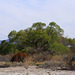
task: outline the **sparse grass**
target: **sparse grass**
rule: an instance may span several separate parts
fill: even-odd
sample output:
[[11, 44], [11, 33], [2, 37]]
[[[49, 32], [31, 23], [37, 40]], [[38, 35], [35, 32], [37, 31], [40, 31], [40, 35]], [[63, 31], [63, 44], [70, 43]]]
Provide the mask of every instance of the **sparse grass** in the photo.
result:
[[0, 67], [2, 68], [6, 67], [10, 67], [11, 66], [11, 62], [0, 62]]
[[45, 64], [45, 62], [36, 62], [35, 65], [37, 66]]
[[63, 69], [68, 69], [68, 67], [66, 66], [68, 66], [65, 61], [64, 59], [64, 55], [56, 55], [54, 56], [48, 61], [43, 62], [45, 63], [39, 64], [41, 62], [37, 63], [35, 63], [39, 66], [37, 67], [44, 68], [48, 68], [54, 70], [61, 69], [65, 68]]
[[34, 54], [32, 58], [33, 60], [33, 62], [39, 62], [50, 61], [52, 57], [52, 55], [51, 55], [47, 52], [41, 52], [37, 54]]
[[23, 66], [23, 63], [19, 62], [13, 62], [15, 63], [9, 62], [0, 62], [0, 66], [1, 68], [4, 67], [14, 67], [19, 66]]
[[[58, 55], [52, 56], [47, 53], [48, 54], [42, 53], [38, 53], [40, 54], [35, 54], [31, 57], [30, 55], [28, 58], [26, 58], [24, 63], [18, 62], [10, 63], [12, 62], [0, 62], [0, 66], [10, 67], [11, 65], [12, 67], [19, 66], [25, 66], [23, 67], [27, 68], [31, 65], [35, 65], [38, 66], [43, 65], [47, 65], [44, 67], [48, 68], [46, 67], [51, 68], [55, 68], [53, 67], [58, 68], [58, 66], [61, 70], [62, 67], [66, 67], [67, 68], [69, 66], [68, 63], [69, 60], [67, 59], [70, 59], [71, 55], [70, 54], [66, 55], [68, 54], [64, 55]], [[74, 62], [72, 64], [75, 68], [75, 62]], [[73, 54], [72, 56], [74, 56]], [[66, 62], [65, 60], [66, 58]], [[45, 54], [45, 55], [44, 56], [44, 54]]]
[[56, 56], [53, 56], [51, 60], [56, 61], [63, 61], [63, 56], [59, 55], [54, 55]]

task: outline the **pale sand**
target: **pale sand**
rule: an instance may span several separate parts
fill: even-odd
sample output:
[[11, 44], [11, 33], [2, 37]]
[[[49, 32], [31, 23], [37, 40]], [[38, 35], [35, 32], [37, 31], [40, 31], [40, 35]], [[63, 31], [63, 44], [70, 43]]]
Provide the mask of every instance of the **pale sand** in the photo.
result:
[[[75, 75], [75, 71], [71, 71], [61, 70], [53, 71], [49, 69], [36, 68], [36, 66], [31, 66], [27, 69], [26, 69], [23, 67], [12, 67], [4, 68], [0, 68], [0, 75], [71, 75]], [[28, 73], [29, 74], [27, 74], [27, 73]]]

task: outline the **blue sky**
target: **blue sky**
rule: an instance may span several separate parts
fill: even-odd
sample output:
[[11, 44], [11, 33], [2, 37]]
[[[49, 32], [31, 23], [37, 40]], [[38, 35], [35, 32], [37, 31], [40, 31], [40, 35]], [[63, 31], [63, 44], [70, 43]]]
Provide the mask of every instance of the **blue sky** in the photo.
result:
[[25, 29], [32, 26], [33, 23], [38, 22], [42, 22], [47, 24], [47, 25], [51, 22], [53, 21], [57, 23], [64, 31], [65, 38], [66, 37], [75, 38], [75, 0], [0, 0], [0, 40], [3, 40], [8, 38], [8, 33], [9, 35], [10, 31], [14, 30], [18, 31], [22, 29]]

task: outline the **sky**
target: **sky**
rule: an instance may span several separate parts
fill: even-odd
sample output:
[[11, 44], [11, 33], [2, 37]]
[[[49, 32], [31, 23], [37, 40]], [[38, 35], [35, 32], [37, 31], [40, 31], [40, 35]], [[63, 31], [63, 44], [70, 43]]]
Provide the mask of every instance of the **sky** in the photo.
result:
[[75, 0], [0, 0], [0, 40], [4, 40], [8, 39], [8, 35], [12, 30], [16, 30], [18, 33], [18, 31], [23, 29], [23, 30], [27, 28], [32, 26], [33, 23], [40, 22], [46, 23], [46, 25], [49, 25], [50, 22], [56, 22], [64, 31], [64, 37], [73, 38], [75, 38]]

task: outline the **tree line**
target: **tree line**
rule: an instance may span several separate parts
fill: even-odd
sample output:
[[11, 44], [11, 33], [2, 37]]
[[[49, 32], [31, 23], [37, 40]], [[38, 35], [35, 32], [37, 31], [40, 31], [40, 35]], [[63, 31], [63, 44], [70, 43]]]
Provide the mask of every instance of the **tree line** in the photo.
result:
[[33, 25], [29, 28], [22, 30], [18, 31], [18, 32], [15, 30], [13, 30], [8, 34], [9, 42], [7, 42], [4, 40], [1, 42], [0, 47], [0, 54], [4, 55], [7, 54], [12, 53], [16, 53], [18, 51], [29, 53], [31, 54], [41, 52], [47, 51], [51, 54], [56, 54], [67, 53], [71, 52], [71, 48], [70, 50], [69, 45], [70, 47], [74, 45], [75, 40], [70, 38], [67, 38], [63, 37], [64, 33], [64, 31], [59, 25], [54, 22], [50, 22], [49, 25], [46, 26], [46, 24], [41, 22], [35, 22], [37, 23], [33, 23]]

